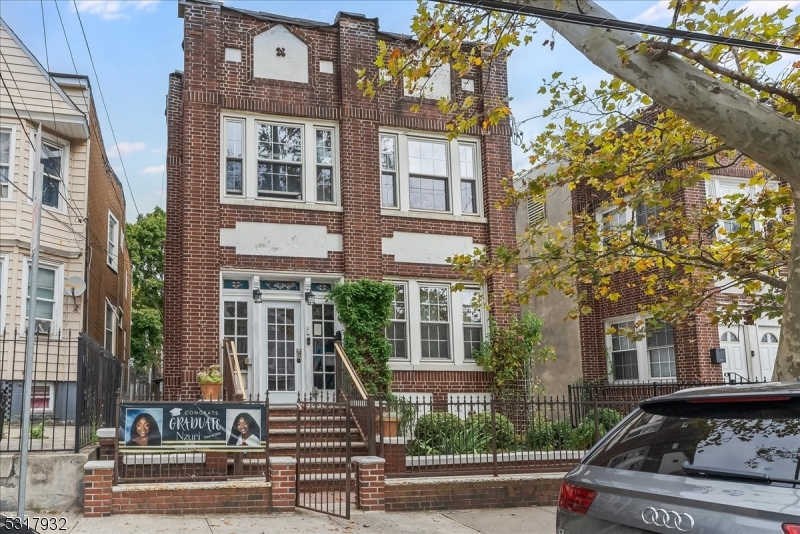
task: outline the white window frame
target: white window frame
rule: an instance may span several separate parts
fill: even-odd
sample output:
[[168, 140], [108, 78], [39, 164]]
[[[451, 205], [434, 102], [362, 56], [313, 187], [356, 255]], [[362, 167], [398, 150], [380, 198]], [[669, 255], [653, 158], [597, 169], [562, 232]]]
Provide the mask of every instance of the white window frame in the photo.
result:
[[[39, 267], [49, 269], [55, 271], [54, 296], [54, 306], [52, 324], [49, 336], [53, 337], [57, 337], [61, 329], [63, 318], [64, 273], [64, 265], [39, 259]], [[30, 257], [25, 257], [23, 262], [22, 283], [22, 289], [20, 297], [20, 331], [25, 332], [27, 327], [27, 303], [28, 271], [30, 270], [32, 261]]]
[[[397, 370], [443, 370], [457, 368], [461, 370], [479, 371], [484, 369], [477, 365], [474, 360], [465, 359], [464, 348], [464, 325], [462, 315], [462, 293], [452, 289], [452, 281], [437, 279], [405, 279], [394, 278], [385, 280], [392, 283], [401, 283], [406, 285], [407, 346], [408, 359], [390, 358], [390, 368]], [[449, 288], [449, 320], [450, 359], [422, 359], [422, 350], [420, 316], [420, 301], [419, 290], [420, 286], [445, 286]], [[482, 309], [482, 333], [485, 340], [488, 332], [488, 314]], [[465, 289], [480, 291], [482, 295], [487, 295], [485, 286], [471, 285]]]
[[[338, 123], [332, 121], [300, 119], [263, 115], [222, 112], [220, 126], [221, 138], [219, 154], [220, 158], [220, 202], [226, 204], [255, 205], [268, 205], [292, 208], [307, 208], [337, 211], [341, 211], [341, 167], [339, 159], [340, 140]], [[267, 196], [258, 196], [257, 170], [258, 166], [258, 126], [262, 124], [300, 128], [302, 137], [301, 161], [296, 164], [302, 165], [302, 199]], [[227, 122], [237, 122], [243, 124], [242, 157], [242, 193], [227, 193], [226, 173], [227, 163]], [[333, 168], [333, 201], [317, 201], [317, 165]], [[330, 165], [317, 163], [316, 150], [316, 130], [332, 131], [332, 161]]]
[[[676, 371], [676, 376], [670, 377], [652, 377], [651, 374], [646, 332], [641, 339], [631, 340], [636, 349], [638, 378], [632, 379], [615, 379], [614, 375], [613, 362], [612, 333], [608, 332], [613, 325], [628, 322], [633, 322], [636, 328], [646, 329], [647, 325], [647, 317], [640, 315], [629, 315], [606, 319], [604, 322], [605, 340], [605, 348], [606, 352], [608, 369], [607, 370], [609, 383], [635, 383], [649, 381], [656, 381], [668, 383], [677, 381], [677, 368]], [[677, 367], [677, 356], [675, 355], [676, 339], [676, 329], [674, 325], [671, 325], [673, 334], [673, 358]]]
[[[462, 305], [459, 308], [459, 319], [461, 322], [461, 331], [464, 338], [462, 341], [462, 347], [464, 347], [464, 353], [463, 355], [464, 361], [475, 361], [475, 357], [468, 357], [466, 353], [466, 336], [464, 336], [467, 327], [476, 328], [480, 327], [481, 337], [481, 341], [485, 340], [487, 335], [486, 320], [486, 311], [483, 305], [483, 300], [485, 297], [485, 293], [481, 287], [468, 286], [462, 291], [458, 292], [458, 297]], [[482, 303], [478, 308], [473, 307], [480, 315], [480, 322], [474, 322], [466, 323], [463, 318], [464, 298], [466, 291], [479, 293]]]
[[[390, 136], [396, 138], [396, 206], [382, 205], [382, 209], [392, 212], [450, 215], [460, 217], [480, 219], [484, 216], [481, 159], [481, 145], [479, 139], [464, 136], [449, 141], [445, 135], [414, 131], [412, 132], [385, 128], [379, 130], [379, 146], [381, 137]], [[446, 144], [447, 169], [447, 210], [438, 210], [411, 208], [410, 200], [409, 141], [429, 142]], [[461, 204], [461, 186], [460, 145], [468, 145], [473, 147], [473, 173], [474, 171], [476, 213], [464, 213]], [[378, 178], [380, 184], [380, 174]]]
[[[408, 362], [410, 359], [411, 346], [410, 333], [410, 320], [409, 297], [409, 286], [408, 282], [402, 281], [396, 281], [392, 280], [391, 283], [395, 286], [403, 286], [405, 298], [404, 302], [405, 310], [405, 319], [401, 321], [394, 318], [394, 309], [390, 323], [404, 323], [405, 329], [405, 353], [401, 356], [392, 356], [391, 361]], [[393, 308], [395, 303], [395, 301], [393, 296]]]
[[[250, 372], [260, 339], [255, 329], [256, 322], [255, 318], [256, 310], [253, 300], [252, 291], [256, 288], [252, 277], [245, 277], [232, 274], [224, 275], [220, 280], [219, 319], [219, 333], [220, 345], [226, 337], [224, 329], [225, 314], [224, 307], [226, 302], [245, 302], [247, 306], [248, 351], [247, 355], [248, 361], [246, 369], [242, 369], [242, 377], [247, 391], [252, 391], [254, 378]], [[247, 280], [251, 283], [248, 289], [226, 289], [222, 288], [223, 279], [238, 279]]]
[[[68, 207], [65, 199], [68, 198], [69, 182], [69, 171], [71, 167], [71, 159], [70, 142], [44, 132], [42, 134], [42, 142], [48, 144], [57, 146], [62, 152], [62, 169], [61, 184], [59, 189], [58, 202], [58, 206], [54, 207], [42, 204], [43, 209], [65, 214], [67, 213]], [[27, 203], [32, 204], [33, 193], [34, 173], [36, 166], [34, 162], [35, 152], [35, 148], [30, 146], [29, 157], [28, 192], [30, 199]], [[36, 135], [36, 130], [31, 130], [30, 138], [35, 141]]]
[[[107, 223], [107, 238], [106, 249], [107, 265], [116, 272], [118, 271], [120, 232], [120, 225], [119, 221], [109, 209]], [[114, 226], [112, 230], [112, 222]]]
[[[706, 199], [713, 200], [718, 198], [724, 203], [728, 202], [723, 198], [733, 193], [728, 192], [723, 194], [723, 187], [734, 188], [739, 192], [752, 198], [757, 193], [756, 186], [749, 186], [749, 179], [736, 177], [722, 176], [717, 176], [706, 185]], [[722, 233], [719, 229], [724, 227], [725, 222], [735, 222], [733, 221], [719, 219], [715, 235], [715, 239], [722, 240], [728, 240], [727, 233]], [[779, 183], [773, 180], [767, 182], [763, 187], [771, 189], [778, 189]], [[753, 230], [759, 232], [763, 231], [763, 224], [759, 221], [754, 221]], [[782, 216], [779, 211], [778, 216]], [[742, 184], [745, 187], [741, 188]]]
[[9, 132], [10, 137], [9, 144], [8, 180], [7, 188], [9, 193], [4, 197], [0, 196], [0, 201], [10, 201], [14, 200], [15, 181], [16, 159], [16, 125], [4, 123], [0, 122], [0, 130]]
[[[103, 347], [114, 356], [116, 356], [116, 346], [118, 323], [118, 318], [115, 306], [107, 299], [105, 299], [104, 328]], [[107, 339], [110, 331], [111, 337], [111, 347], [107, 347]], [[109, 329], [109, 316], [111, 319], [111, 326]]]
[[48, 404], [46, 408], [36, 408], [30, 407], [31, 413], [35, 414], [45, 412], [45, 413], [53, 411], [54, 394], [55, 394], [54, 387], [54, 383], [50, 382], [40, 383], [42, 382], [35, 382], [32, 384], [31, 395], [31, 403], [33, 403], [36, 397], [33, 390], [34, 387], [45, 387], [49, 389], [48, 396]]
[[0, 333], [4, 332], [6, 320], [6, 305], [7, 307], [9, 288], [8, 279], [10, 256], [7, 254], [0, 254]]
[[[623, 226], [632, 222], [638, 228], [643, 228], [638, 223], [637, 216], [638, 206], [622, 208], [615, 206], [598, 209], [595, 213], [595, 219], [598, 225], [601, 236], [604, 230]], [[656, 246], [663, 247], [665, 240], [665, 235], [663, 231], [653, 233], [649, 233], [648, 236], [651, 242]], [[616, 214], [621, 214], [622, 221], [616, 220]], [[605, 218], [612, 214], [612, 218], [609, 222]], [[601, 237], [601, 243], [605, 244], [606, 240]]]

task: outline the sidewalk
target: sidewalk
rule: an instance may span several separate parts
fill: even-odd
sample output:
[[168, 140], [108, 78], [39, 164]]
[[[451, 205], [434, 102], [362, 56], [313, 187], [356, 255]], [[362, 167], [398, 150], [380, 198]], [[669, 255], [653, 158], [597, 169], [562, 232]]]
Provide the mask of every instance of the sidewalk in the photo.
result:
[[555, 507], [526, 507], [522, 508], [490, 509], [435, 512], [415, 512], [393, 513], [351, 511], [351, 520], [330, 517], [322, 514], [299, 510], [295, 514], [211, 516], [206, 517], [167, 515], [116, 515], [105, 518], [86, 518], [74, 515], [68, 517], [67, 534], [107, 534], [127, 532], [222, 534], [315, 533], [423, 534], [472, 534], [478, 533], [495, 534], [525, 533], [530, 534], [555, 534]]

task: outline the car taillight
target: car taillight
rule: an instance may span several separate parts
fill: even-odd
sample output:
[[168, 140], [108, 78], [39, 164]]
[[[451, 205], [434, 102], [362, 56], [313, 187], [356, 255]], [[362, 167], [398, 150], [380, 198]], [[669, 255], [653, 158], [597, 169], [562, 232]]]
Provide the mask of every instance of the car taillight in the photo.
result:
[[782, 525], [784, 533], [787, 534], [800, 534], [800, 524], [788, 524], [788, 523]]
[[566, 482], [562, 482], [558, 504], [560, 508], [585, 515], [597, 495], [596, 491], [571, 484]]

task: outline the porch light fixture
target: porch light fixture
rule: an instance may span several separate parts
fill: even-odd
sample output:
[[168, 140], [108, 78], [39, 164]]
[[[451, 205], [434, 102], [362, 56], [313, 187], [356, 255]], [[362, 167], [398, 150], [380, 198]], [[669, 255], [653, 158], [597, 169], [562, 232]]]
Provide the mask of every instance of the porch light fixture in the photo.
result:
[[262, 302], [262, 293], [259, 287], [256, 287], [253, 291], [253, 297], [254, 303], [258, 304]]
[[309, 290], [309, 291], [305, 292], [304, 297], [306, 302], [309, 306], [313, 306], [315, 302], [315, 296], [313, 292]]

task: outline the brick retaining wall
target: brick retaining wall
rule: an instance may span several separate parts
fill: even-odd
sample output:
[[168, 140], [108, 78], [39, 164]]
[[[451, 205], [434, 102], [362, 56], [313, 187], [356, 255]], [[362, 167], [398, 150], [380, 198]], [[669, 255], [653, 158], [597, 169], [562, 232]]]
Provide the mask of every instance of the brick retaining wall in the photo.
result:
[[190, 515], [245, 513], [271, 513], [270, 496], [270, 483], [261, 481], [234, 481], [228, 482], [184, 483], [166, 484], [126, 484], [112, 487], [111, 514], [167, 514]]
[[538, 506], [557, 506], [561, 482], [565, 473], [474, 477], [387, 479], [385, 485], [385, 511], [408, 511], [441, 510]]

